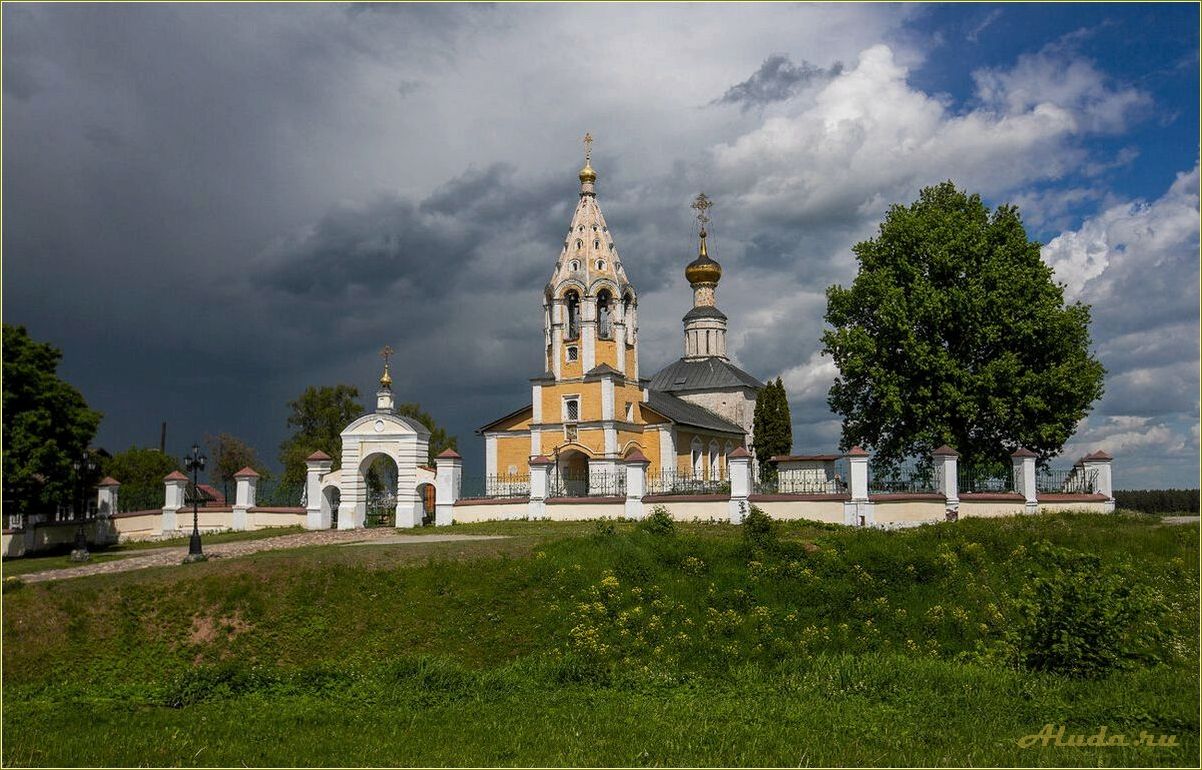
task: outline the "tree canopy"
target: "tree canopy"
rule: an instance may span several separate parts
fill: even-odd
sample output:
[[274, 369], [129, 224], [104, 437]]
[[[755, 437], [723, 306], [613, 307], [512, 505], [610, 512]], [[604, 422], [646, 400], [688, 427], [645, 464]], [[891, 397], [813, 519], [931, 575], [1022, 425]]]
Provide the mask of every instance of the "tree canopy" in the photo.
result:
[[103, 474], [114, 478], [121, 484], [119, 491], [119, 503], [124, 510], [137, 510], [161, 507], [164, 503], [164, 477], [174, 471], [183, 471], [179, 458], [162, 452], [157, 449], [132, 446], [126, 450], [118, 452], [103, 462]]
[[753, 447], [762, 472], [770, 476], [774, 473], [772, 466], [767, 464], [773, 456], [789, 454], [792, 448], [792, 436], [791, 415], [786, 392], [782, 380], [779, 376], [775, 381], [768, 382], [758, 393], [753, 416]]
[[263, 477], [269, 477], [270, 473], [265, 464], [259, 460], [256, 450], [241, 439], [231, 434], [223, 432], [216, 435], [205, 435], [204, 442], [208, 453], [211, 483], [218, 488], [232, 491], [235, 487], [234, 475], [245, 467], [250, 467]]
[[1051, 268], [1040, 259], [1040, 243], [1029, 241], [1017, 207], [1003, 204], [991, 213], [977, 194], [969, 195], [949, 181], [922, 190], [916, 203], [890, 207], [876, 237], [853, 246], [860, 270], [851, 287], [829, 287], [823, 350], [832, 356], [839, 373], [827, 396], [831, 409], [843, 418], [841, 447], [859, 444], [875, 453], [883, 465], [926, 454], [944, 443], [956, 448], [970, 466], [1006, 464], [1015, 448], [1027, 447], [1044, 459], [1057, 454], [1103, 390], [1103, 367], [1090, 351], [1090, 307], [1079, 302], [1066, 305], [1062, 286], [1054, 281]]
[[286, 423], [294, 433], [280, 445], [280, 460], [284, 468], [281, 484], [302, 484], [306, 474], [306, 457], [319, 450], [331, 456], [337, 469], [341, 451], [340, 432], [352, 421], [364, 412], [359, 400], [358, 388], [350, 385], [341, 384], [333, 386], [310, 386], [295, 400], [288, 402], [291, 412]]
[[75, 480], [72, 462], [80, 457], [94, 437], [102, 416], [100, 412], [90, 409], [81, 392], [57, 376], [57, 368], [62, 359], [62, 352], [51, 345], [33, 340], [24, 327], [4, 323], [3, 328], [3, 454], [4, 500], [27, 512], [36, 512], [73, 499]]
[[423, 424], [431, 433], [429, 440], [428, 463], [432, 465], [436, 456], [447, 449], [457, 450], [457, 436], [449, 435], [446, 430], [437, 424], [431, 415], [421, 410], [419, 403], [409, 402], [397, 405], [397, 413], [402, 416], [410, 417]]

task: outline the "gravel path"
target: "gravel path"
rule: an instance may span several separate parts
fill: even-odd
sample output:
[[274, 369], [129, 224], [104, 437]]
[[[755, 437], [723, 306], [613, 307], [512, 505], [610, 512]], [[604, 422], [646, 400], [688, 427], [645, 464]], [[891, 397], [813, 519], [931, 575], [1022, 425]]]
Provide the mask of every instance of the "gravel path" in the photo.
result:
[[[493, 535], [398, 535], [394, 529], [384, 528], [350, 530], [325, 530], [299, 533], [261, 539], [204, 545], [202, 550], [210, 560], [242, 556], [263, 551], [293, 548], [304, 546], [338, 544], [353, 545], [462, 541], [494, 539], [506, 537]], [[98, 563], [31, 573], [19, 576], [21, 580], [28, 583], [40, 582], [101, 574], [123, 572], [158, 566], [179, 565], [187, 552], [187, 546], [154, 549], [144, 554]]]

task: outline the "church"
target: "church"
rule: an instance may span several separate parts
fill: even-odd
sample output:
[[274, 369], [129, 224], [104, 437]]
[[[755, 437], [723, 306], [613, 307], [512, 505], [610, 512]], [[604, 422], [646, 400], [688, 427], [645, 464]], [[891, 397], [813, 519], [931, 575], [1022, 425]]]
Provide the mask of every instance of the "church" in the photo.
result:
[[530, 460], [552, 461], [560, 495], [598, 494], [597, 486], [618, 477], [623, 461], [639, 452], [649, 463], [649, 476], [718, 483], [727, 478], [727, 457], [739, 446], [750, 450], [755, 401], [761, 381], [730, 363], [727, 353], [727, 318], [716, 306], [716, 291], [723, 269], [708, 253], [705, 226], [710, 202], [702, 193], [694, 204], [700, 224], [698, 255], [683, 270], [693, 292], [693, 306], [684, 316], [684, 356], [649, 378], [639, 376], [638, 293], [628, 278], [596, 194], [597, 175], [591, 164], [590, 137], [586, 135], [585, 165], [579, 172], [579, 200], [544, 294], [543, 315], [545, 372], [531, 379], [531, 403], [478, 429], [485, 439], [487, 476], [494, 481], [528, 475]]

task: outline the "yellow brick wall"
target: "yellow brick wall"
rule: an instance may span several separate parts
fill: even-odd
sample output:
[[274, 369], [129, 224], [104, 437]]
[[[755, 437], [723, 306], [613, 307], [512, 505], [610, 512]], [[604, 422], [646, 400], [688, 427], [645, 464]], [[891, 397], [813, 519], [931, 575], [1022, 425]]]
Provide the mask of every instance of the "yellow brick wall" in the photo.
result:
[[516, 473], [525, 475], [529, 472], [529, 462], [530, 439], [528, 435], [516, 435], [512, 436], [500, 436], [496, 439], [497, 443], [497, 462], [496, 473], [501, 475], [509, 473], [509, 466], [516, 466]]

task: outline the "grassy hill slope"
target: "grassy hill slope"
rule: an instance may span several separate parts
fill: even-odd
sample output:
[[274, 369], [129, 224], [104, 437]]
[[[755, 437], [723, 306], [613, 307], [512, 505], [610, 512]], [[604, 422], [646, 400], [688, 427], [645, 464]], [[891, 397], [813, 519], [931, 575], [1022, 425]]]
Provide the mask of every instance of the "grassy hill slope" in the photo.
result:
[[[863, 764], [1170, 765], [1198, 762], [1198, 530], [1129, 517], [1067, 514], [939, 525], [898, 532], [865, 531], [802, 523], [783, 525], [756, 544], [730, 525], [677, 525], [674, 534], [628, 524], [514, 522], [453, 528], [512, 535], [507, 540], [403, 546], [331, 546], [265, 553], [234, 560], [23, 586], [4, 594], [4, 764], [419, 765]], [[1085, 613], [1073, 627], [1119, 630], [1095, 646], [1120, 650], [1113, 669], [1090, 678], [1032, 670], [1043, 659], [1030, 653], [1032, 586], [1058, 586], [1055, 601]], [[1177, 735], [1176, 747], [1020, 747], [1017, 741], [1047, 725], [1066, 726], [1067, 732]], [[1090, 666], [1089, 656], [1068, 648], [1057, 659]], [[1113, 623], [1115, 611], [1145, 607]]]

